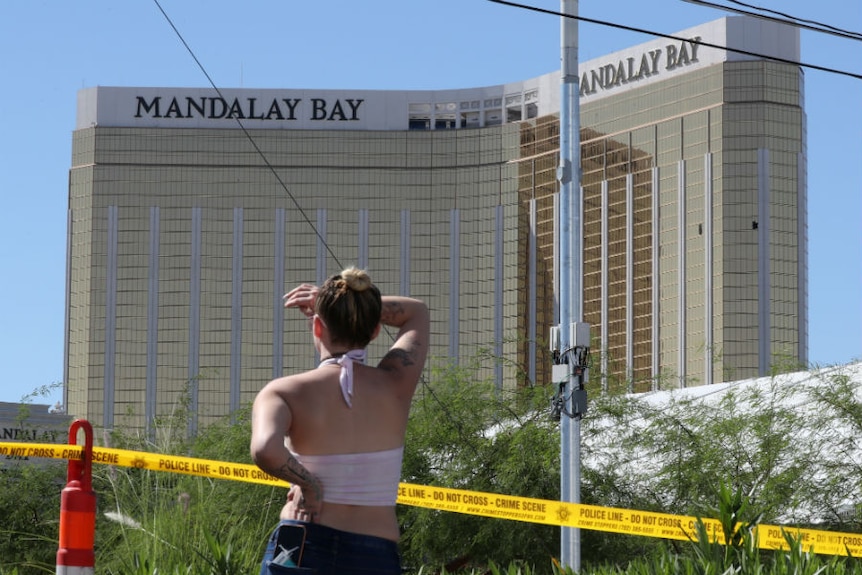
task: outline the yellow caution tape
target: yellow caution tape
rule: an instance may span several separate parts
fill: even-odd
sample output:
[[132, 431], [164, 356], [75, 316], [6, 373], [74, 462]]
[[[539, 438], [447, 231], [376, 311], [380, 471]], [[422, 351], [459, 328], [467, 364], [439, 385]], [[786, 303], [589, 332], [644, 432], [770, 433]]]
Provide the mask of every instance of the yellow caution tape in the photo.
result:
[[[103, 464], [159, 471], [163, 471], [221, 479], [227, 479], [288, 487], [289, 483], [262, 471], [256, 465], [224, 462], [220, 461], [108, 448], [93, 447], [93, 462]], [[26, 459], [32, 457], [67, 459], [80, 459], [82, 455], [82, 446], [49, 444], [23, 443], [0, 443], [0, 456], [9, 459]]]
[[[397, 502], [401, 504], [486, 517], [667, 539], [682, 540], [696, 539], [696, 517], [589, 505], [457, 489], [402, 483], [399, 487]], [[93, 447], [93, 462], [111, 465], [287, 487], [289, 483], [264, 472], [254, 465], [98, 447]], [[763, 549], [788, 549], [784, 533], [801, 542], [804, 550], [827, 555], [848, 555], [862, 558], [862, 534], [785, 527], [761, 524], [755, 529], [759, 547]], [[50, 444], [0, 442], [0, 460], [37, 458], [78, 459], [82, 456], [82, 446]], [[708, 537], [723, 544], [723, 533], [720, 523], [713, 519], [703, 519]]]
[[[667, 539], [683, 540], [696, 539], [696, 517], [564, 502], [402, 483], [399, 488], [398, 503], [447, 511], [512, 520]], [[784, 533], [802, 542], [804, 550], [827, 555], [845, 555], [849, 553], [854, 557], [862, 557], [862, 534], [846, 533], [811, 529], [789, 528], [761, 523], [756, 530], [759, 547], [763, 549], [789, 549]], [[719, 520], [702, 518], [709, 539], [724, 543], [723, 531]]]

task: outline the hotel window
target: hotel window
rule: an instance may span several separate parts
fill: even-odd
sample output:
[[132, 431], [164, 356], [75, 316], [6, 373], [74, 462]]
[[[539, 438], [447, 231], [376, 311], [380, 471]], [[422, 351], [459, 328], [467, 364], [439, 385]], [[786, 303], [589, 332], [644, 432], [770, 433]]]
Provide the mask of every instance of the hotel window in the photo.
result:
[[494, 109], [492, 110], [487, 110], [483, 113], [485, 118], [484, 125], [486, 126], [499, 125], [503, 123], [502, 118], [502, 110], [498, 109]]
[[456, 121], [454, 116], [450, 117], [439, 117], [435, 118], [435, 129], [452, 129], [456, 128]]
[[480, 113], [477, 111], [473, 112], [461, 113], [461, 119], [460, 128], [475, 128], [480, 127]]
[[431, 113], [432, 105], [429, 103], [410, 103], [408, 109], [409, 113], [408, 128], [410, 130], [429, 130], [431, 127]]

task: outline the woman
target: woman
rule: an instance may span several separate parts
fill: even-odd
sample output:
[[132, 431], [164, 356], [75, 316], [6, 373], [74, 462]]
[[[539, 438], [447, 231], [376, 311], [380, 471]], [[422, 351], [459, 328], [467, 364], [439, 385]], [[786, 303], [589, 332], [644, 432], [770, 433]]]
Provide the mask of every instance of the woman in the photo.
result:
[[[261, 469], [292, 484], [279, 527], [271, 537], [260, 573], [289, 573], [277, 563], [312, 568], [317, 574], [382, 573], [400, 574], [399, 531], [395, 508], [409, 407], [427, 356], [429, 333], [429, 313], [425, 304], [415, 299], [381, 295], [364, 270], [350, 268], [328, 279], [320, 288], [304, 283], [285, 295], [285, 307], [297, 309], [309, 318], [314, 345], [322, 361], [317, 369], [273, 380], [259, 392], [253, 404], [251, 450], [252, 458]], [[378, 335], [381, 324], [398, 329], [394, 343], [377, 366], [365, 366], [365, 347]]]

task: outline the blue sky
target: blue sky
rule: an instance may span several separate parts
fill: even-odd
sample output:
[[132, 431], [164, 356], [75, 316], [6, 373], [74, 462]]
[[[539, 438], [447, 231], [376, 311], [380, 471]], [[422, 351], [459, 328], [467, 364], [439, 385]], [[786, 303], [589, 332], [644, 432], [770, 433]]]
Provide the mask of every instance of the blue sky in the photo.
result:
[[[153, 0], [29, 1], [4, 3], [0, 9], [0, 120], [0, 188], [4, 207], [0, 229], [0, 401], [14, 401], [62, 380], [65, 299], [67, 184], [78, 89], [94, 86], [208, 87], [208, 81], [177, 38]], [[559, 18], [481, 0], [277, 2], [268, 0], [159, 0], [219, 88], [291, 88], [438, 89], [493, 85], [534, 77], [559, 69]], [[810, 361], [823, 366], [862, 359], [862, 80], [807, 69], [810, 299], [809, 304]], [[669, 34], [723, 16], [725, 12], [676, 0], [620, 0], [613, 2], [580, 1], [580, 15]], [[862, 74], [862, 42], [802, 31], [802, 61]], [[844, 1], [759, 0], [760, 6], [862, 32], [862, 4]], [[650, 40], [651, 36], [581, 23], [579, 57], [583, 61]], [[531, 5], [558, 11], [559, 1], [529, 0]], [[51, 404], [62, 396], [56, 391], [35, 401]]]

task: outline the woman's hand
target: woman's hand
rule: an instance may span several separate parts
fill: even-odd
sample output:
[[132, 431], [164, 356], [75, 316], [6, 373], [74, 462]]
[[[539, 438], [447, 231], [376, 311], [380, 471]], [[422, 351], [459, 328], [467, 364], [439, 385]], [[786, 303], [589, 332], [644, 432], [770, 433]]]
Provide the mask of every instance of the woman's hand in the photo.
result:
[[312, 284], [301, 284], [283, 296], [285, 308], [296, 308], [307, 317], [312, 317], [314, 314], [314, 307], [319, 288]]
[[281, 519], [294, 519], [313, 523], [317, 521], [323, 506], [322, 493], [318, 489], [312, 488], [304, 489], [300, 486], [294, 483], [289, 490], [287, 498], [287, 502], [282, 511]]

